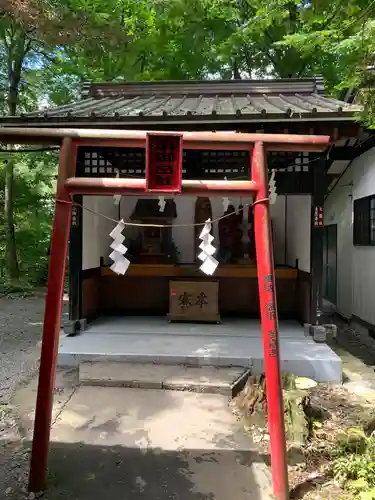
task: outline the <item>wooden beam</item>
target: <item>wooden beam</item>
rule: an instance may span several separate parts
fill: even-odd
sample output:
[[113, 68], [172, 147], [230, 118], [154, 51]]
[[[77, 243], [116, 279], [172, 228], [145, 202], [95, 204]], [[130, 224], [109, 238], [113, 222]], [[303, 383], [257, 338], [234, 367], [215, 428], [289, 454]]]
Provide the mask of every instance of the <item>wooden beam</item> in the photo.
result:
[[83, 222], [82, 218], [83, 214], [83, 209], [82, 207], [83, 199], [82, 195], [75, 195], [73, 201], [77, 203], [72, 207], [72, 219], [69, 243], [69, 320], [73, 322], [78, 321], [81, 317], [81, 291], [81, 286], [83, 239]]
[[324, 215], [323, 209], [327, 184], [327, 179], [325, 167], [325, 161], [324, 157], [317, 162], [313, 170], [313, 192], [311, 202], [311, 228], [310, 233], [311, 237], [310, 246], [311, 289], [310, 312], [310, 324], [317, 324], [322, 310], [322, 286], [323, 264], [323, 238], [324, 224], [322, 219], [320, 224], [316, 219], [317, 213]]
[[[131, 264], [125, 276], [118, 276], [108, 267], [101, 267], [101, 276], [108, 276], [117, 279], [126, 279], [129, 277], [164, 277], [193, 278], [202, 277], [202, 273], [196, 266], [190, 266], [167, 264]], [[215, 278], [257, 278], [257, 267], [254, 265], [229, 265], [219, 265], [215, 273]], [[277, 279], [297, 279], [297, 270], [293, 268], [275, 268], [275, 275]]]
[[365, 151], [362, 151], [360, 147], [353, 147], [350, 146], [346, 147], [335, 147], [330, 151], [329, 158], [330, 162], [337, 161], [348, 160], [348, 161], [352, 160], [364, 152]]
[[[324, 151], [330, 143], [330, 137], [326, 135], [319, 136], [315, 135], [263, 134], [254, 134], [231, 132], [190, 132], [182, 131], [184, 148], [197, 149], [211, 148], [232, 149], [241, 145], [246, 149], [252, 144], [261, 141], [269, 151], [310, 151], [315, 152]], [[152, 131], [140, 130], [81, 129], [46, 128], [0, 127], [0, 140], [7, 142], [27, 143], [37, 138], [43, 142], [52, 141], [59, 145], [64, 137], [68, 137], [74, 140], [77, 144], [89, 141], [95, 144], [117, 145], [125, 147], [136, 144], [140, 147], [145, 147], [147, 133]], [[159, 134], [169, 134], [161, 130]]]
[[[149, 194], [146, 189], [146, 179], [124, 178], [88, 178], [72, 177], [66, 181], [65, 185], [71, 196], [75, 194], [96, 195], [112, 195], [116, 194], [141, 196]], [[216, 181], [182, 180], [182, 195], [200, 195], [203, 193], [208, 193], [215, 195], [227, 196], [229, 191], [237, 196], [246, 197], [257, 191], [257, 184], [253, 181], [226, 181], [220, 180]]]

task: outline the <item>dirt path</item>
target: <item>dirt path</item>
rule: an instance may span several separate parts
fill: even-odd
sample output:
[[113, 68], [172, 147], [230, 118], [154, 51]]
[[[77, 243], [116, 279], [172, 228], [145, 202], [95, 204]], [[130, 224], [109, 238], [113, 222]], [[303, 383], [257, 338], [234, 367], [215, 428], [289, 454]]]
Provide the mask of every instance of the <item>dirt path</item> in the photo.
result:
[[0, 498], [16, 500], [27, 498], [28, 496], [20, 490], [25, 487], [25, 480], [28, 467], [29, 449], [24, 447], [17, 417], [12, 404], [12, 399], [16, 391], [31, 380], [36, 374], [39, 366], [40, 344], [45, 304], [44, 296], [33, 297], [0, 298]]
[[167, 499], [184, 500], [270, 500], [272, 491], [270, 471], [229, 408], [227, 396], [219, 394], [210, 394], [175, 391], [82, 386], [77, 389], [62, 410], [53, 428], [50, 458], [50, 469], [53, 473], [48, 490], [48, 500], [57, 500], [61, 498], [68, 500], [103, 500], [107, 498], [137, 500], [163, 500]]
[[37, 368], [40, 348], [38, 344], [41, 338], [43, 316], [44, 312], [44, 299], [41, 297], [32, 298], [14, 299], [0, 298], [0, 355], [1, 359], [0, 368], [0, 401], [3, 403], [9, 401], [15, 389], [25, 380], [31, 377]]

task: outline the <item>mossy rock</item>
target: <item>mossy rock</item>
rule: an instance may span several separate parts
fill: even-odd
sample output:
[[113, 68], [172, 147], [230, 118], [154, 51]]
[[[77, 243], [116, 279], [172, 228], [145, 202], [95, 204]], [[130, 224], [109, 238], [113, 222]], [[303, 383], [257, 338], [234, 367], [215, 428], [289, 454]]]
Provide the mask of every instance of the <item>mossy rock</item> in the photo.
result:
[[288, 441], [297, 446], [303, 446], [310, 435], [311, 429], [304, 410], [304, 395], [302, 391], [295, 389], [293, 390], [283, 390], [284, 402], [284, 413], [286, 434]]
[[375, 433], [375, 413], [371, 412], [364, 414], [361, 419], [361, 424], [363, 428], [365, 433], [369, 436]]
[[355, 428], [350, 428], [344, 432], [340, 432], [336, 437], [337, 444], [342, 451], [342, 452], [349, 453], [362, 454], [366, 451], [367, 445], [367, 438], [365, 434], [361, 429]]
[[[285, 372], [282, 375], [282, 381], [284, 405], [284, 414], [286, 433], [287, 439], [290, 445], [298, 448], [304, 445], [312, 432], [314, 420], [323, 418], [322, 413], [317, 405], [311, 400], [307, 389], [317, 386], [316, 382], [309, 379], [297, 377], [293, 374]], [[250, 376], [245, 385], [243, 390], [236, 399], [236, 405], [250, 423], [256, 426], [267, 427], [267, 421], [266, 379], [264, 374], [256, 376]]]

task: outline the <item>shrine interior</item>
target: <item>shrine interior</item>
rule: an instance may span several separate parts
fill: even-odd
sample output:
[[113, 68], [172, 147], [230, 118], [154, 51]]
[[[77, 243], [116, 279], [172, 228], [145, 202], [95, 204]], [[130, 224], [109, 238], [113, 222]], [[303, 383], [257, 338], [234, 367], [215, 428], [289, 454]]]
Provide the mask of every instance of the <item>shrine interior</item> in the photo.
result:
[[[171, 320], [220, 322], [225, 317], [260, 318], [259, 301], [251, 199], [230, 198], [228, 209], [234, 214], [213, 224], [214, 245], [217, 250], [215, 256], [220, 263], [213, 276], [204, 275], [199, 269], [199, 234], [202, 228], [193, 226], [210, 218], [214, 220], [224, 216], [225, 209], [223, 197], [213, 196], [208, 198], [188, 196], [165, 197], [165, 208], [160, 210], [158, 196], [147, 195], [142, 197], [123, 196], [117, 205], [113, 196], [83, 196], [76, 200], [82, 204], [82, 228], [77, 228], [77, 238], [81, 237], [80, 277], [81, 281], [79, 289], [80, 316], [92, 320], [102, 316], [162, 316]], [[269, 165], [277, 168], [276, 185], [277, 198], [271, 206], [273, 245], [279, 319], [307, 320], [310, 292], [310, 260], [311, 194], [282, 194], [292, 188], [286, 186], [285, 176], [298, 172], [303, 173], [311, 158], [305, 153], [292, 158], [284, 157], [284, 162]], [[202, 151], [203, 159], [199, 171], [195, 162], [195, 177], [199, 179], [250, 179], [248, 157], [225, 156], [225, 152], [215, 153]], [[126, 256], [132, 263], [124, 276], [117, 275], [110, 270], [110, 233], [116, 224], [110, 219], [139, 224], [167, 225], [171, 227], [150, 227], [128, 226], [123, 232], [128, 250]], [[97, 151], [85, 149], [78, 155], [77, 176], [103, 176], [115, 175], [114, 159], [109, 157], [110, 149]], [[142, 177], [145, 169], [133, 152], [134, 156], [116, 163], [122, 176]], [[76, 235], [73, 222], [72, 240]]]

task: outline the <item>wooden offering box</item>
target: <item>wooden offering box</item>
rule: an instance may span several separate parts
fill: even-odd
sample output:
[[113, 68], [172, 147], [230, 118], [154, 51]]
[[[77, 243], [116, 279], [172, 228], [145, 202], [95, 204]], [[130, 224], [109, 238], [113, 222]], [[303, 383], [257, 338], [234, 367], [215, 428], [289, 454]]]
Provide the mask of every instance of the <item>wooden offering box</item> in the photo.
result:
[[169, 286], [169, 312], [168, 317], [170, 321], [189, 321], [220, 322], [220, 315], [218, 309], [218, 282], [214, 281], [170, 281]]

